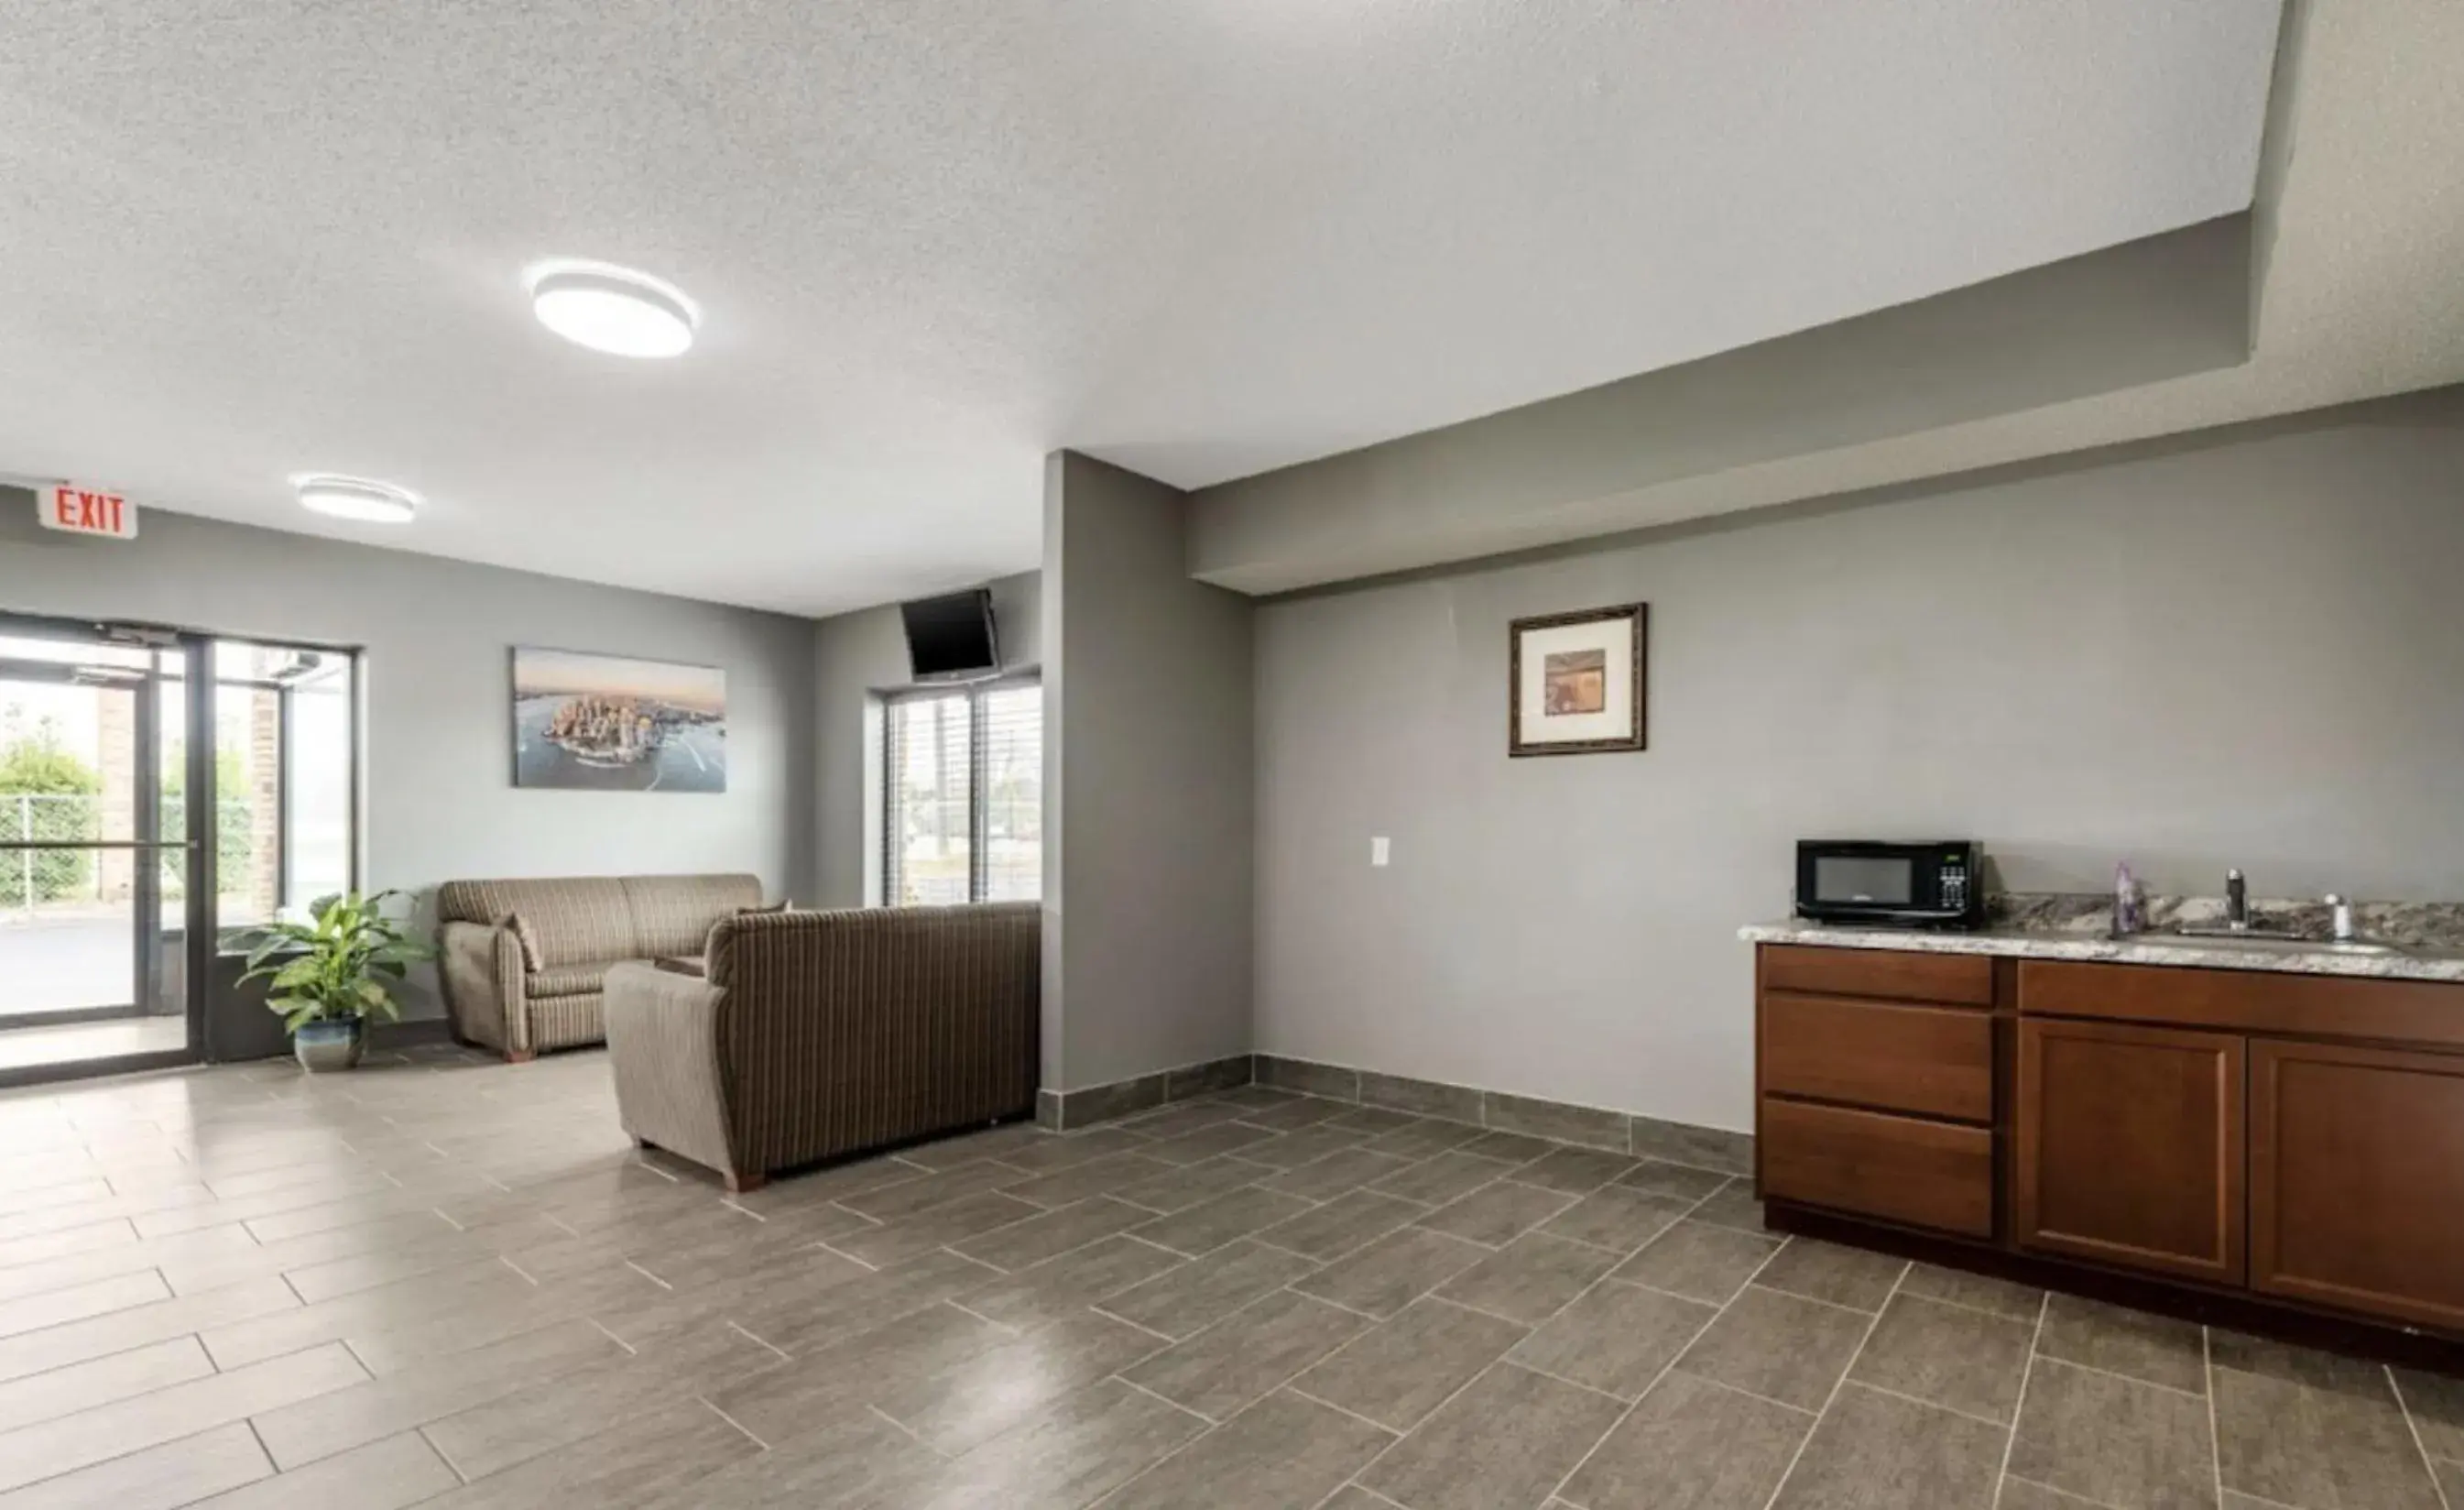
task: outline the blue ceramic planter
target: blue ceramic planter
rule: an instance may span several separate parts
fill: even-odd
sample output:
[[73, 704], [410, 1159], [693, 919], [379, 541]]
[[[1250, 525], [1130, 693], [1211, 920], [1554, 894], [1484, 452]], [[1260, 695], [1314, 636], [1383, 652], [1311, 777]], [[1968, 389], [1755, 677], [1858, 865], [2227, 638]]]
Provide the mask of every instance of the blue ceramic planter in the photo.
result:
[[295, 1054], [302, 1068], [311, 1073], [324, 1073], [353, 1069], [360, 1063], [365, 1048], [364, 1019], [321, 1019], [303, 1024], [295, 1034]]

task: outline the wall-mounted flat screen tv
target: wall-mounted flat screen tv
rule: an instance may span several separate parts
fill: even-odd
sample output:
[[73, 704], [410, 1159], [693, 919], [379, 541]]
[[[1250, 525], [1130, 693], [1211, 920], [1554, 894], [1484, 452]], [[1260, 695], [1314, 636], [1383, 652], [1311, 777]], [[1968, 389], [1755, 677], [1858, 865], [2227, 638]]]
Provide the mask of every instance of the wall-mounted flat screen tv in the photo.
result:
[[910, 653], [913, 677], [919, 681], [964, 680], [993, 677], [1001, 670], [990, 590], [980, 588], [901, 604], [901, 609]]

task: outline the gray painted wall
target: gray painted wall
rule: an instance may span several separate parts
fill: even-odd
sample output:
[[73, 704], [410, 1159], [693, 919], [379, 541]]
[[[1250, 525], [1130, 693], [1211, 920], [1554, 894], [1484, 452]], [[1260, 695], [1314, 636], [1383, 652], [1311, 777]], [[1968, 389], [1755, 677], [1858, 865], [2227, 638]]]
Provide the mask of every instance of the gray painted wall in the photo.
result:
[[1044, 651], [1046, 722], [1045, 1087], [1077, 1090], [1251, 1049], [1253, 674], [1251, 602], [1187, 576], [1187, 500], [1177, 490], [1081, 455], [1064, 453], [1047, 459]]
[[1193, 575], [1247, 592], [1274, 592], [1569, 541], [1733, 508], [1687, 488], [1763, 466], [2242, 364], [2250, 358], [2250, 216], [2236, 214], [1513, 410], [1194, 492]]
[[[1750, 951], [1733, 930], [1789, 909], [1792, 842], [1804, 835], [1978, 836], [2014, 889], [2103, 889], [2125, 855], [2159, 888], [2217, 890], [2228, 863], [2246, 869], [2255, 894], [2464, 899], [2464, 389], [1902, 492], [1888, 498], [1261, 607], [1258, 612], [1258, 1049], [1738, 1129], [1751, 1124]], [[1507, 626], [1511, 617], [1638, 600], [1651, 602], [1649, 752], [1509, 762], [1505, 753]], [[1393, 836], [1392, 868], [1368, 865], [1375, 834]]]
[[[365, 647], [363, 864], [368, 886], [428, 890], [448, 877], [536, 875], [752, 871], [771, 893], [804, 889], [811, 808], [811, 621], [152, 511], [133, 543], [87, 540], [41, 531], [26, 492], [0, 488], [0, 609], [44, 614], [163, 623], [237, 636], [295, 637]], [[510, 648], [520, 643], [715, 664], [728, 672], [729, 789], [721, 795], [517, 790], [511, 783]], [[441, 1014], [430, 979], [406, 992], [406, 1016]]]
[[[895, 604], [831, 616], [813, 625], [815, 748], [818, 766], [816, 847], [813, 890], [797, 902], [821, 907], [857, 907], [878, 900], [881, 766], [877, 696], [908, 686], [912, 679], [903, 625]], [[991, 582], [998, 645], [1005, 671], [1022, 671], [1040, 664], [1042, 657], [1041, 575], [1031, 571]]]

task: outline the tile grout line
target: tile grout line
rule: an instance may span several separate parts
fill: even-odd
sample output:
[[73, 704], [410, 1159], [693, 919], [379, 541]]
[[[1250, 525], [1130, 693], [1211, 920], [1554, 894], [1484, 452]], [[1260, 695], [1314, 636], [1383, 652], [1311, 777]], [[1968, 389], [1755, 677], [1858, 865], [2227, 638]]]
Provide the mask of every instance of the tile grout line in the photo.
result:
[[1374, 1326], [1389, 1321], [1392, 1317], [1381, 1317], [1326, 1297], [1300, 1290], [1296, 1286], [1302, 1281], [1314, 1277], [1323, 1269], [1300, 1277], [1279, 1287], [1279, 1293], [1287, 1292], [1306, 1299], [1320, 1303], [1372, 1322]]
[[[1635, 1402], [1617, 1394], [1550, 1371], [1511, 1356], [1512, 1348], [1499, 1360], [1523, 1370], [1593, 1395], [1615, 1402], [1618, 1406], [1620, 1417]], [[1693, 1339], [1688, 1338], [1688, 1346]]]
[[1147, 1387], [1138, 1384], [1117, 1370], [1107, 1377], [1133, 1390], [1160, 1402], [1173, 1410], [1207, 1423], [1206, 1428], [1198, 1434], [1201, 1436], [1221, 1424], [1202, 1412], [1181, 1405]]
[[704, 1394], [696, 1393], [693, 1398], [728, 1425], [755, 1443], [758, 1450], [764, 1452], [769, 1451], [769, 1445], [723, 1410], [715, 1404]]
[[[1786, 1289], [1774, 1284], [1763, 1282], [1758, 1279], [1749, 1280], [1749, 1286], [1758, 1285], [1767, 1292], [1786, 1296], [1790, 1299], [1811, 1302], [1834, 1310], [1865, 1317], [1878, 1317], [1882, 1313], [1880, 1308], [1870, 1312], [1859, 1307]], [[1886, 1307], [1889, 1299], [1897, 1295], [1897, 1285], [1882, 1304]]]
[[1684, 1372], [1687, 1379], [1707, 1387], [1780, 1408], [1793, 1414], [1807, 1417], [1810, 1422], [1818, 1419], [1816, 1413], [1802, 1407], [1772, 1399], [1722, 1380], [1714, 1379], [1706, 1375], [1679, 1369], [1673, 1363], [1663, 1373]]
[[[279, 1477], [285, 1471], [267, 1446], [253, 1415], [242, 1417], [259, 1452], [263, 1454], [268, 1467], [274, 1471], [272, 1477]], [[452, 1463], [448, 1459], [448, 1467], [452, 1469]], [[143, 1452], [148, 1449], [138, 1449]], [[456, 1473], [459, 1477], [459, 1472], [456, 1468]]]
[[[1908, 1292], [1908, 1298], [1913, 1300], [1954, 1308], [1971, 1314], [2006, 1321], [2019, 1322], [2027, 1320], [1969, 1302], [1919, 1292]], [[2040, 1312], [2043, 1303], [2040, 1298]]]
[[[1539, 1323], [1527, 1322], [1439, 1293], [1436, 1289], [1419, 1298], [1514, 1326], [1524, 1332], [1527, 1338], [1555, 1319], [1557, 1312], [1552, 1312], [1550, 1317]], [[1524, 1339], [1518, 1339], [1514, 1345], [1519, 1345]], [[1596, 1285], [1586, 1288], [1586, 1294]]]
[[[1688, 1350], [1712, 1327], [1724, 1318], [1738, 1299], [1753, 1287], [1755, 1282], [1779, 1255], [1792, 1245], [1793, 1238], [1784, 1236], [1755, 1266], [1726, 1301], [1715, 1307], [1711, 1316], [1688, 1337], [1683, 1344], [1673, 1351], [1668, 1361], [1645, 1387], [1624, 1409], [1590, 1447], [1558, 1480], [1549, 1493], [1548, 1499], [1563, 1499], [1565, 1491], [1583, 1469], [1672, 1372], [1676, 1371], [1678, 1364]], [[1695, 1210], [1733, 1183], [1733, 1179], [1714, 1188], [1697, 1200], [1678, 1220], [1683, 1221]], [[1819, 1414], [1815, 1413], [1806, 1430], [1809, 1441], [1813, 1432], [1819, 1423]], [[1727, 1386], [1721, 1386], [1740, 1394], [1749, 1393]], [[1608, 1277], [1604, 1275], [1599, 1282], [1609, 1282]], [[1803, 1414], [1801, 1409], [1790, 1407]], [[1670, 1229], [1677, 1224], [1672, 1221]], [[1571, 1504], [1577, 1501], [1567, 1500]]]
[[[2126, 1374], [2056, 1355], [2045, 1355], [2044, 1361], [2062, 1367], [2144, 1386], [2188, 1399], [2207, 1399], [2208, 1395], [2139, 1376]], [[2218, 1371], [2235, 1371], [2228, 1366], [2214, 1366]]]
[[[2090, 1510], [2124, 1510], [2116, 1506], [2021, 1476], [2005, 1476], [2009, 1480], [2023, 1483], [2039, 1490], [2064, 1503], [2090, 1507]], [[2282, 1506], [2274, 1501], [2260, 1500], [2254, 1497], [2245, 1497], [2270, 1510], [2297, 1510], [2297, 1507]], [[1997, 1504], [2000, 1491], [1997, 1485]]]
[[1399, 1436], [1408, 1433], [1309, 1392], [1294, 1382], [1282, 1387], [1297, 1396], [1384, 1432]]
[[1897, 1298], [1909, 1273], [1913, 1272], [1914, 1262], [1903, 1261], [1889, 1293], [1870, 1321], [1859, 1343], [1816, 1415], [1815, 1425], [1798, 1446], [1762, 1510], [1770, 1510], [1776, 1504], [1843, 1388], [1893, 1299]]
[[[1865, 1391], [1934, 1410], [1990, 1426], [2010, 1429], [2015, 1426], [2015, 1412], [2011, 1422], [1978, 1415], [1974, 1411], [1946, 1405], [1859, 1380], [1846, 1380], [1845, 1383]], [[1786, 1402], [1771, 1401], [1775, 1405]]]
[[792, 1355], [759, 1336], [730, 1318], [723, 1322], [726, 1326], [759, 1345], [777, 1355], [782, 1360], [793, 1361]]
[[[1133, 1327], [1151, 1336], [1156, 1337], [1169, 1344], [1176, 1345], [1184, 1339], [1175, 1338], [1155, 1329], [1131, 1321], [1104, 1308], [1101, 1298], [1095, 1301], [1087, 1302], [1087, 1309], [1092, 1313]], [[1137, 1288], [1134, 1284], [1124, 1288]], [[1165, 1271], [1168, 1276], [1173, 1271]]]
[[1028, 1335], [1023, 1329], [996, 1321], [966, 1306], [954, 1297], [944, 1297], [942, 1301], [960, 1313], [996, 1328], [1014, 1339]]
[[2453, 1510], [2436, 1462], [2430, 1454], [2409, 1402], [2391, 1366], [2381, 1365], [2431, 1481], [2431, 1485], [2443, 1510]]
[[2014, 1403], [2011, 1427], [2006, 1442], [2000, 1470], [1997, 1475], [1992, 1505], [1998, 1510], [2003, 1495], [2003, 1486], [2010, 1477], [2009, 1466], [2014, 1452], [2016, 1435], [2020, 1425], [2045, 1322], [2050, 1309], [2051, 1292], [2047, 1291], [2040, 1299], [2035, 1325], [2033, 1332], [2026, 1365], [2023, 1368], [2021, 1390]]

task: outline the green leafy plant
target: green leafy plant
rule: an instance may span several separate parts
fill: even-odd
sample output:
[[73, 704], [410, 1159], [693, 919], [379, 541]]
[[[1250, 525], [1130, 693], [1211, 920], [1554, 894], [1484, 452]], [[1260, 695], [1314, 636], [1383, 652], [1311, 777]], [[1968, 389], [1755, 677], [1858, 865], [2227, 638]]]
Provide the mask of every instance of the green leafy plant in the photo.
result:
[[[21, 707], [11, 705], [0, 722], [8, 736], [0, 750], [0, 795], [12, 799], [0, 804], [0, 839], [55, 841], [99, 838], [102, 774], [66, 745], [57, 722], [46, 716], [26, 729]], [[21, 872], [13, 877], [11, 901], [23, 906], [92, 894], [93, 853], [76, 848], [23, 852]]]
[[397, 922], [384, 915], [384, 903], [405, 894], [388, 890], [368, 896], [348, 893], [321, 898], [311, 905], [309, 922], [278, 920], [250, 931], [248, 968], [240, 980], [270, 979], [268, 1008], [283, 1015], [292, 1033], [312, 1021], [355, 1019], [377, 1015], [392, 1020], [400, 1014], [386, 982], [402, 980], [409, 963], [432, 957], [429, 946], [405, 937]]

